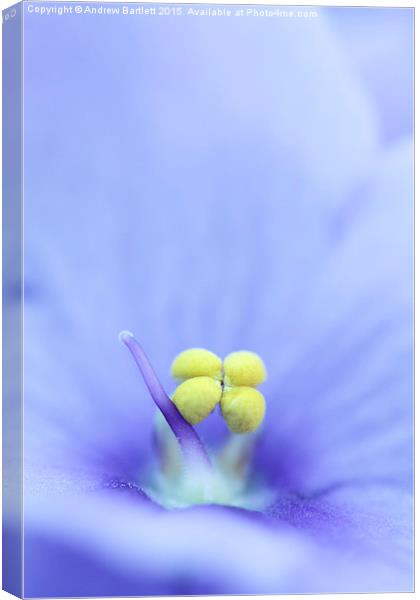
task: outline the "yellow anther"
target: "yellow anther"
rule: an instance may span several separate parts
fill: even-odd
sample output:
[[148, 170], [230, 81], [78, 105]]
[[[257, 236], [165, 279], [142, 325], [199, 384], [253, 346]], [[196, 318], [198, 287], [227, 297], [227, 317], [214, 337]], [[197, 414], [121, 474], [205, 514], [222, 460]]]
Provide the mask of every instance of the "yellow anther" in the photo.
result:
[[205, 376], [220, 380], [222, 379], [222, 360], [214, 353], [204, 349], [198, 348], [194, 348], [181, 352], [174, 360], [171, 367], [171, 373], [174, 378], [179, 380], [183, 380], [195, 377]]
[[230, 354], [226, 357], [223, 364], [225, 377], [225, 384], [229, 386], [256, 386], [263, 382], [267, 376], [265, 365], [261, 358], [255, 353], [247, 351], [238, 351]]
[[252, 387], [241, 386], [223, 390], [221, 405], [222, 414], [230, 430], [234, 433], [238, 434], [251, 432], [258, 428], [262, 422], [265, 414], [265, 401], [264, 397], [259, 391]]
[[184, 418], [192, 425], [197, 424], [209, 416], [221, 399], [222, 390], [220, 382], [210, 377], [202, 376], [186, 380], [177, 387], [172, 397], [174, 403]]

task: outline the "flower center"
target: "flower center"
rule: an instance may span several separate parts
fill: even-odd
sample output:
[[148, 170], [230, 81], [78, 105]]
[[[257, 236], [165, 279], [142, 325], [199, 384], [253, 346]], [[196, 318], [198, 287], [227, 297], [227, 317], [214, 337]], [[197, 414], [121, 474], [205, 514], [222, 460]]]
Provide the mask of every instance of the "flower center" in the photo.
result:
[[[180, 354], [172, 364], [172, 374], [182, 381], [171, 399], [164, 390], [141, 346], [130, 332], [124, 331], [118, 336], [130, 351], [141, 373], [152, 398], [158, 409], [154, 425], [154, 436], [159, 468], [153, 470], [146, 476], [142, 487], [146, 494], [166, 508], [181, 508], [198, 504], [222, 504], [257, 510], [263, 508], [269, 500], [267, 492], [251, 478], [250, 465], [257, 437], [256, 429], [261, 422], [265, 411], [264, 397], [253, 387], [265, 379], [265, 367], [257, 355], [247, 352], [232, 353], [225, 359], [224, 372], [219, 358], [214, 354], [202, 349], [193, 349]], [[222, 449], [210, 455], [192, 425], [206, 418], [220, 401], [223, 417], [232, 433]]]

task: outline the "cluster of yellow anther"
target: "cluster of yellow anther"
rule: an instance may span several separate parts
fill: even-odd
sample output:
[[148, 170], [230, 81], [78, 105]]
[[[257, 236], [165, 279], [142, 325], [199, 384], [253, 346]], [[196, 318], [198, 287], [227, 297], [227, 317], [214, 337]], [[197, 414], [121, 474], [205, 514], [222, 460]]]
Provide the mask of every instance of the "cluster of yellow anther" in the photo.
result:
[[180, 353], [172, 363], [171, 373], [174, 378], [182, 382], [175, 391], [171, 398], [184, 418], [193, 425], [200, 422], [209, 416], [216, 406], [220, 403], [222, 415], [231, 431], [235, 433], [247, 433], [253, 431], [259, 427], [265, 415], [265, 400], [263, 395], [255, 388], [266, 379], [266, 370], [263, 361], [257, 354], [247, 351], [240, 351], [229, 354], [223, 362], [216, 354], [204, 349], [194, 348]]

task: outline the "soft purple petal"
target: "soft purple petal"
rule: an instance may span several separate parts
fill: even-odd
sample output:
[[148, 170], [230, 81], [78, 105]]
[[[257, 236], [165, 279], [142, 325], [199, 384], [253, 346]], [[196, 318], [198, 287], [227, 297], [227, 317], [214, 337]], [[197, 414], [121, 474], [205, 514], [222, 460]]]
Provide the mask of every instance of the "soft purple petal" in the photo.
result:
[[350, 67], [356, 72], [369, 96], [374, 102], [379, 118], [379, 130], [381, 138], [390, 141], [412, 134], [414, 111], [413, 77], [414, 63], [414, 43], [413, 8], [396, 7], [371, 10], [367, 7], [356, 7], [326, 10], [335, 31], [337, 42], [346, 56]]
[[266, 387], [270, 402], [261, 460], [282, 483], [303, 490], [314, 490], [336, 482], [371, 479], [410, 485], [412, 470], [412, 416], [413, 406], [412, 383], [412, 218], [413, 178], [412, 142], [408, 141], [383, 155], [378, 161], [357, 196], [350, 196], [347, 209], [343, 211], [347, 224], [314, 282], [312, 293], [303, 306], [271, 332], [279, 341], [278, 351], [270, 356], [269, 369], [273, 374]]
[[[272, 353], [274, 340], [254, 335], [273, 318], [264, 305], [264, 286], [273, 276], [272, 256], [276, 257], [278, 319], [307, 289], [300, 287], [328, 250], [328, 223], [375, 149], [375, 125], [368, 101], [345, 70], [322, 17], [310, 23], [287, 20], [278, 22], [246, 20], [239, 28], [218, 20], [173, 21], [170, 26], [172, 44], [178, 48], [177, 62], [163, 49], [168, 40], [168, 26], [162, 19], [132, 26], [104, 21], [93, 31], [90, 22], [51, 16], [48, 35], [43, 35], [47, 20], [32, 21], [26, 42], [27, 59], [34, 69], [27, 68], [25, 208], [27, 248], [25, 262], [27, 295], [25, 355], [29, 457], [43, 449], [38, 432], [42, 427], [47, 455], [76, 454], [75, 459], [116, 463], [125, 471], [132, 471], [148, 453], [153, 407], [114, 338], [124, 326], [136, 331], [169, 393], [172, 389], [167, 373], [171, 358], [185, 347], [202, 344], [222, 354], [250, 344], [266, 358]], [[36, 162], [49, 163], [49, 177], [42, 176]], [[82, 64], [73, 59], [75, 34]], [[66, 98], [72, 98], [72, 110], [63, 115]], [[79, 134], [80, 118], [84, 124], [83, 144]], [[287, 55], [287, 68], [278, 68]], [[217, 48], [208, 42], [217, 36]], [[124, 46], [118, 41], [124, 32]]]
[[[116, 490], [105, 495], [45, 497], [37, 498], [34, 494], [27, 506], [28, 535], [25, 543], [34, 562], [28, 561], [26, 591], [29, 596], [38, 595], [40, 590], [51, 596], [68, 595], [75, 585], [79, 595], [110, 595], [118, 584], [120, 595], [136, 592], [159, 594], [177, 593], [204, 594], [284, 593], [386, 591], [408, 591], [412, 589], [410, 514], [410, 500], [406, 495], [384, 488], [363, 490], [361, 502], [357, 489], [351, 493], [331, 492], [323, 498], [281, 498], [274, 504], [267, 515], [220, 507], [197, 507], [181, 511], [165, 512], [135, 496]], [[46, 581], [43, 573], [52, 554], [65, 557]], [[75, 582], [70, 578], [76, 560], [78, 575]], [[96, 573], [108, 573], [103, 581], [96, 579]]]

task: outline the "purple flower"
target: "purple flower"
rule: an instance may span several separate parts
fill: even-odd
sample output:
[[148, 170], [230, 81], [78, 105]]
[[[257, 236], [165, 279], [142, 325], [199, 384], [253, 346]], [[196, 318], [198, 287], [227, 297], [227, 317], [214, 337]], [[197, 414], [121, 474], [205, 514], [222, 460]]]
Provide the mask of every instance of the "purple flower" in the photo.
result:
[[[327, 13], [312, 19], [94, 19], [51, 16], [48, 20], [32, 17], [26, 29], [25, 190], [25, 596], [221, 594], [399, 591], [412, 590], [412, 146], [402, 100], [389, 114], [376, 84], [389, 65], [378, 63], [373, 94], [359, 64], [349, 65], [345, 34], [337, 42]], [[256, 441], [239, 447], [240, 456], [250, 450], [248, 479], [241, 491], [245, 507], [230, 502], [169, 508], [164, 487], [156, 497], [149, 493], [159, 471], [154, 404], [116, 335], [126, 327], [137, 333], [167, 393], [173, 391], [168, 369], [175, 354], [188, 347], [203, 346], [223, 356], [234, 350], [249, 349], [263, 356], [270, 377], [262, 387], [267, 403], [266, 420]], [[225, 445], [229, 434], [217, 411], [195, 429], [212, 456]], [[381, 38], [391, 39], [396, 22], [406, 36], [411, 14], [399, 10], [391, 22], [376, 11]], [[396, 120], [385, 129], [382, 114]]]

